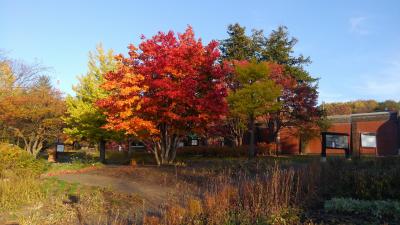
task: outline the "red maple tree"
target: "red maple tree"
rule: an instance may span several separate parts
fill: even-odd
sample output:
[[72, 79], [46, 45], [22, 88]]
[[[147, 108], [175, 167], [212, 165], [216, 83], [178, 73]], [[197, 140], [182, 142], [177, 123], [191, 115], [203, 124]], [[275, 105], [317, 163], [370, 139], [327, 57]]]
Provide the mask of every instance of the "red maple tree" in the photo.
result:
[[188, 134], [194, 132], [198, 134], [205, 132], [209, 124], [219, 120], [227, 112], [226, 91], [223, 80], [229, 68], [223, 64], [217, 62], [220, 55], [217, 41], [212, 41], [205, 47], [200, 39], [196, 39], [192, 28], [188, 27], [184, 33], [176, 35], [171, 31], [167, 33], [161, 32], [149, 39], [142, 38], [142, 42], [137, 49], [134, 45], [129, 45], [129, 57], [117, 56], [119, 63], [118, 69], [105, 75], [104, 88], [110, 93], [108, 97], [99, 101], [98, 105], [104, 109], [107, 116], [107, 128], [124, 131], [141, 139], [154, 154], [158, 164], [172, 163], [175, 158], [178, 142]]
[[317, 121], [321, 118], [322, 113], [317, 106], [318, 102], [318, 93], [316, 87], [309, 83], [297, 80], [286, 70], [284, 66], [271, 62], [269, 64], [271, 72], [269, 77], [282, 87], [282, 92], [279, 98], [281, 105], [280, 110], [274, 113], [270, 113], [265, 116], [266, 121], [269, 132], [269, 142], [275, 142], [278, 134], [281, 129], [285, 127], [296, 127], [303, 131], [305, 127], [312, 129], [317, 129]]

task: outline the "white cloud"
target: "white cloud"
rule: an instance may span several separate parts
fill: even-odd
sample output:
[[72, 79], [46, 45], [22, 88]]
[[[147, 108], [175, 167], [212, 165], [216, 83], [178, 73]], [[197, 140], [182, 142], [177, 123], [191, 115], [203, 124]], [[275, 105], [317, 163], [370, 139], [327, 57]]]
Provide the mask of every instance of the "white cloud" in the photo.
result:
[[359, 16], [361, 17], [352, 17], [349, 19], [350, 31], [357, 34], [364, 35], [368, 34], [369, 32], [366, 27], [366, 22], [367, 18], [363, 16]]

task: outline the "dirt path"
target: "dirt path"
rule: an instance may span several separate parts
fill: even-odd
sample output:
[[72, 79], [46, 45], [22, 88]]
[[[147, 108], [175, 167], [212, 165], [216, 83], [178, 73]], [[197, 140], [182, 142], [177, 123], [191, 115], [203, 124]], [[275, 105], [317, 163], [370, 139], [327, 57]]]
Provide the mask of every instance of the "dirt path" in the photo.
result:
[[145, 200], [147, 206], [156, 207], [167, 200], [168, 196], [174, 194], [174, 190], [172, 187], [156, 182], [151, 182], [145, 181], [136, 178], [134, 171], [137, 170], [128, 166], [107, 166], [100, 169], [77, 174], [63, 174], [55, 176], [57, 178], [64, 181], [72, 183], [79, 183], [83, 185], [107, 188], [119, 193], [136, 195]]

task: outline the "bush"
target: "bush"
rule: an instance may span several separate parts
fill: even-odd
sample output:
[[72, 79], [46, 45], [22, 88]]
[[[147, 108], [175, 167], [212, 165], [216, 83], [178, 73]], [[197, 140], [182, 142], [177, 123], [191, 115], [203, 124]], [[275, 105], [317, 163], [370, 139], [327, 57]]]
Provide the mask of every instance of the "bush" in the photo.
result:
[[350, 215], [357, 215], [361, 217], [365, 217], [370, 218], [377, 221], [386, 222], [390, 221], [390, 222], [398, 224], [400, 221], [400, 202], [396, 201], [386, 201], [382, 200], [376, 201], [361, 200], [357, 200], [350, 198], [334, 198], [324, 203], [324, 208], [326, 212], [335, 213], [345, 214]]
[[352, 161], [337, 160], [330, 160], [322, 167], [321, 180], [321, 185], [322, 197], [325, 199], [330, 199], [336, 197], [340, 197], [370, 200], [385, 200], [387, 199], [400, 200], [400, 169], [399, 158], [375, 158], [373, 159], [356, 159]]
[[21, 176], [25, 177], [30, 176], [37, 176], [44, 172], [48, 166], [48, 163], [43, 160], [38, 160], [34, 157], [25, 151], [24, 151], [18, 147], [3, 143], [0, 146], [0, 177], [3, 177], [7, 174], [11, 173], [17, 176]]
[[48, 165], [45, 161], [35, 159], [33, 156], [19, 148], [8, 144], [0, 144], [0, 210], [14, 209], [22, 205], [34, 203], [40, 199], [44, 199], [46, 195], [44, 187], [38, 178], [41, 173], [44, 172]]
[[235, 148], [230, 147], [206, 146], [186, 146], [177, 149], [177, 155], [180, 156], [192, 156], [213, 157], [244, 157], [248, 156], [248, 148], [247, 146], [243, 146]]

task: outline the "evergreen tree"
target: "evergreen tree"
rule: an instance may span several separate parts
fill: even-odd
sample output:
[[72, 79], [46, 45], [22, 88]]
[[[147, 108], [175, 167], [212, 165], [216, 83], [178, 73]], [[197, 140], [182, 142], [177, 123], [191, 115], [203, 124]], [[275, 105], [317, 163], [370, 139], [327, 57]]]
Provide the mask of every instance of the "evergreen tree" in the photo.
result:
[[[273, 66], [280, 69], [278, 69], [272, 79], [282, 87], [282, 92], [278, 99], [281, 103], [280, 109], [275, 112], [269, 112], [266, 116], [267, 120], [266, 123], [270, 134], [269, 141], [276, 141], [277, 135], [280, 129], [286, 126], [307, 127], [313, 127], [312, 124], [315, 125], [317, 120], [322, 114], [317, 108], [318, 88], [317, 79], [313, 78], [304, 68], [311, 63], [310, 58], [302, 55], [294, 56], [294, 48], [298, 41], [295, 37], [290, 37], [288, 30], [285, 26], [281, 26], [277, 29], [272, 31], [268, 37], [265, 36], [262, 30], [253, 30], [251, 36], [246, 36], [245, 27], [242, 27], [238, 24], [228, 26], [228, 33], [229, 37], [221, 42], [221, 48], [223, 60], [233, 61], [236, 60], [251, 60], [266, 61], [279, 66]], [[233, 83], [228, 83], [231, 88], [236, 88], [237, 84]]]
[[232, 24], [228, 26], [228, 32], [229, 38], [221, 41], [220, 49], [222, 53], [222, 58], [225, 60], [250, 60], [257, 57], [256, 56], [260, 49], [260, 46], [263, 40], [262, 32], [254, 30], [251, 37], [247, 36], [245, 32], [245, 28], [236, 23], [237, 24]]

